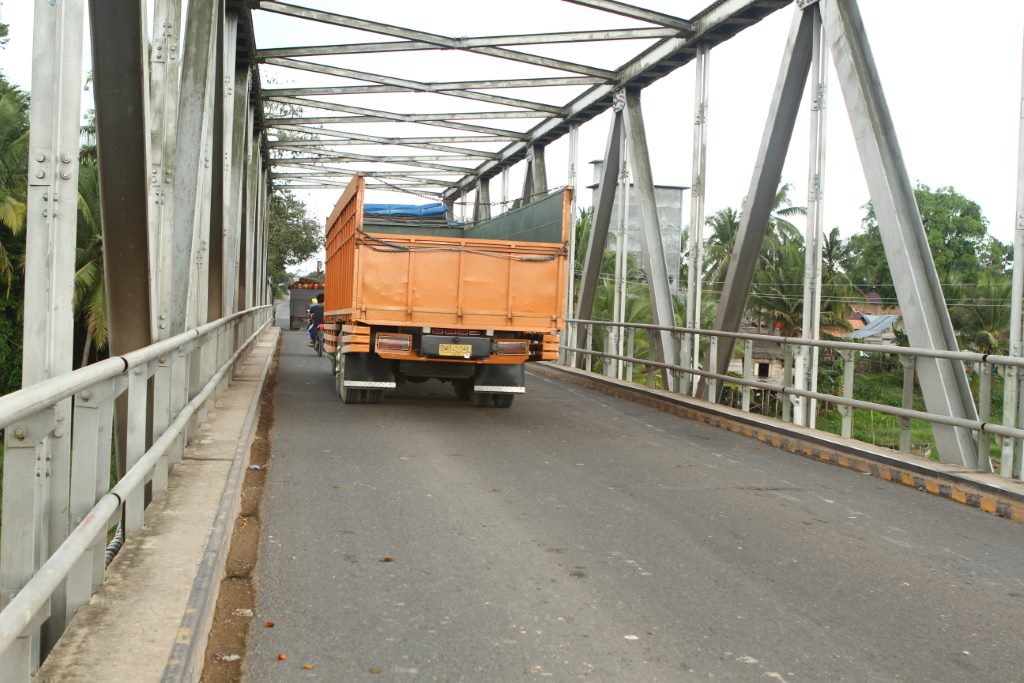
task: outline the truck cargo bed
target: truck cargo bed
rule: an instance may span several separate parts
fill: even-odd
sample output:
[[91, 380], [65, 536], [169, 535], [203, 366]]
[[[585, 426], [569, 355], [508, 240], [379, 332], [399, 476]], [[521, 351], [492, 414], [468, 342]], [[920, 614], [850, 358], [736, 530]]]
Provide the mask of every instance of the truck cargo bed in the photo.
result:
[[568, 189], [486, 222], [464, 227], [447, 227], [435, 221], [420, 225], [413, 219], [396, 220], [364, 219], [360, 201], [352, 202], [349, 190], [361, 197], [360, 188], [350, 186], [332, 213], [327, 238], [328, 273], [327, 314], [369, 324], [406, 324], [426, 326], [458, 326], [499, 330], [550, 331], [562, 328], [567, 262], [565, 258], [571, 196]]

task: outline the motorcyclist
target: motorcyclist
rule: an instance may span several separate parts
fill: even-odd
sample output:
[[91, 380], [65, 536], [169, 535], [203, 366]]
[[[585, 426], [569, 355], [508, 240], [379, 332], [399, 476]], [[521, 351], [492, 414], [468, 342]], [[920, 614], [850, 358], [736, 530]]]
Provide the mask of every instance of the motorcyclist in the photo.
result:
[[308, 310], [310, 324], [308, 328], [309, 342], [309, 347], [315, 347], [317, 331], [320, 325], [323, 324], [324, 318], [323, 293], [319, 293], [317, 297], [312, 299], [311, 305]]

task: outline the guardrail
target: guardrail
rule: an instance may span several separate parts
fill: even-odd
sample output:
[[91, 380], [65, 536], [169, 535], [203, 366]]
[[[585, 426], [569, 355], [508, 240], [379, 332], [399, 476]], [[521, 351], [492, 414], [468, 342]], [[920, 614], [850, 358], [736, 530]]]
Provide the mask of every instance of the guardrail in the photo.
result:
[[[982, 470], [991, 472], [989, 452], [990, 440], [994, 435], [1002, 440], [1002, 459], [998, 473], [1007, 478], [1021, 479], [1020, 445], [1024, 439], [1024, 429], [991, 422], [993, 368], [1001, 368], [1005, 383], [1015, 386], [1024, 366], [1024, 358], [971, 352], [955, 352], [830, 340], [811, 340], [772, 335], [739, 333], [635, 323], [569, 319], [567, 323], [567, 343], [561, 346], [563, 364], [593, 371], [594, 359], [601, 359], [602, 374], [633, 382], [635, 365], [643, 366], [645, 383], [653, 387], [657, 382], [655, 369], [671, 373], [678, 392], [698, 397], [698, 380], [704, 379], [707, 390], [699, 393], [714, 403], [719, 398], [719, 385], [731, 385], [738, 390], [739, 409], [752, 411], [752, 395], [756, 391], [773, 398], [777, 407], [771, 413], [787, 422], [815, 428], [816, 401], [835, 404], [841, 416], [840, 436], [852, 438], [854, 409], [864, 409], [898, 418], [900, 431], [898, 450], [911, 453], [912, 419], [973, 430], [975, 436]], [[916, 358], [933, 358], [959, 361], [977, 371], [979, 377], [977, 397], [978, 420], [964, 419], [913, 409], [915, 365]], [[856, 363], [860, 354], [877, 354], [899, 358], [903, 374], [901, 404], [897, 406], [854, 399]], [[795, 368], [800, 353], [818, 353], [821, 348], [835, 351], [842, 360], [841, 394], [828, 394], [800, 386]], [[719, 338], [734, 339], [743, 343], [742, 370], [737, 375], [717, 373], [685, 363], [694, 344], [703, 344], [701, 357], [716, 357]], [[753, 342], [776, 343], [782, 352], [781, 381], [767, 381], [754, 375]], [[676, 350], [683, 349], [680, 363], [666, 363], [658, 360], [659, 331], [671, 332]], [[1016, 394], [1003, 411], [1012, 413], [1020, 404]], [[646, 344], [646, 357], [636, 357], [636, 349]], [[799, 410], [804, 400], [812, 402], [809, 411]], [[620, 347], [625, 351], [620, 354], [605, 349]], [[595, 338], [602, 348], [595, 350]]]
[[[142, 527], [147, 492], [154, 496], [166, 490], [171, 467], [181, 460], [188, 436], [201, 424], [237, 361], [272, 321], [272, 306], [260, 306], [243, 311], [127, 354], [111, 358], [0, 397], [0, 428], [5, 430], [3, 513], [0, 531], [0, 680], [27, 681], [39, 664], [40, 650], [46, 651], [52, 642], [40, 644], [40, 625], [52, 616], [48, 639], [55, 640], [79, 607], [86, 604], [103, 579], [110, 530], [121, 523], [126, 539]], [[67, 497], [56, 501], [44, 476], [55, 442], [67, 438], [70, 429], [71, 482]], [[48, 520], [52, 510], [68, 514], [74, 528], [52, 553], [46, 553]], [[115, 412], [123, 421], [124, 474], [113, 487], [109, 487], [112, 447], [115, 440]], [[62, 424], [54, 407], [66, 400], [74, 402], [71, 424]]]

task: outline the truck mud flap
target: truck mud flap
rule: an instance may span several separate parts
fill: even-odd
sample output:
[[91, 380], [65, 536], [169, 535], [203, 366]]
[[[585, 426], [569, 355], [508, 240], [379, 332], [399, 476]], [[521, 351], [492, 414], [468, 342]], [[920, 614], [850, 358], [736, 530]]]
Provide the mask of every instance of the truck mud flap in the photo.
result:
[[523, 364], [517, 365], [481, 365], [477, 366], [474, 378], [474, 392], [486, 394], [512, 394], [525, 393], [525, 368]]
[[344, 355], [343, 378], [344, 386], [356, 388], [377, 389], [394, 389], [397, 385], [391, 362], [371, 353], [350, 353]]

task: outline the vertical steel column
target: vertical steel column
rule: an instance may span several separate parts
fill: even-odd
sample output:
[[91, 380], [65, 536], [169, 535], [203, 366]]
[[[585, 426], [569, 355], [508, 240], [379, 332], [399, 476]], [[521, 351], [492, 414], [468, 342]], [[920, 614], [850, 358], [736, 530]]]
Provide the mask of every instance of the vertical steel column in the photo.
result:
[[[823, 190], [825, 165], [827, 84], [829, 71], [828, 49], [824, 39], [820, 14], [813, 10], [813, 41], [811, 71], [811, 95], [807, 222], [805, 230], [805, 263], [801, 336], [805, 339], [819, 339], [822, 277]], [[801, 346], [796, 359], [796, 388], [812, 391], [817, 391], [819, 348]], [[814, 399], [794, 396], [794, 422], [799, 425], [815, 427], [816, 403]]]
[[[826, 36], [829, 40], [879, 226], [884, 247], [911, 345], [920, 348], [956, 351], [958, 347], [909, 176], [905, 167], [857, 6], [852, 0], [823, 0], [817, 4], [824, 19]], [[928, 410], [933, 413], [971, 420], [977, 419], [977, 412], [962, 363], [941, 359], [920, 358], [917, 364], [917, 370]], [[934, 424], [933, 429], [941, 460], [971, 468], [990, 470], [989, 458], [979, 458], [971, 430]]]
[[251, 292], [248, 286], [250, 264], [247, 256], [251, 247], [256, 217], [258, 140], [254, 125], [255, 108], [250, 105], [247, 109], [247, 158], [244, 182], [245, 198], [244, 202], [245, 212], [240, 226], [236, 300], [240, 311], [248, 308], [251, 304], [249, 297]]
[[[68, 0], [59, 4], [36, 0], [34, 17], [27, 200], [22, 383], [25, 387], [72, 370], [73, 318], [72, 306], [76, 235], [79, 131], [84, 13], [83, 0]], [[41, 422], [5, 430], [4, 490], [0, 566], [0, 607], [6, 605], [68, 533], [71, 456], [71, 399], [62, 400]], [[0, 678], [26, 680], [38, 663], [40, 640], [21, 637], [0, 659]], [[63, 630], [65, 619], [65, 589], [60, 587], [50, 601], [54, 617], [41, 644], [44, 654]]]
[[[703, 231], [705, 219], [706, 167], [707, 145], [707, 121], [709, 98], [709, 51], [704, 45], [697, 50], [696, 60], [693, 149], [692, 154], [692, 177], [690, 223], [688, 239], [688, 277], [686, 307], [686, 326], [692, 329], [699, 329], [701, 325], [703, 270]], [[688, 367], [698, 367], [700, 363], [699, 353], [700, 339], [698, 335], [687, 334], [684, 341], [683, 364]], [[698, 375], [689, 375], [686, 381], [690, 388], [687, 394], [695, 392], [700, 379]]]
[[[150, 179], [148, 207], [151, 291], [150, 308], [154, 317], [153, 330], [155, 341], [171, 337], [170, 319], [175, 287], [172, 262], [173, 216], [181, 38], [181, 0], [154, 0], [152, 46], [150, 53]], [[185, 383], [179, 365], [164, 357], [160, 362], [153, 379], [153, 433], [161, 433], [174, 418], [185, 402]], [[154, 493], [166, 490], [167, 476], [171, 463], [179, 461], [183, 450], [184, 439], [178, 439], [154, 473], [153, 487]], [[101, 546], [99, 561], [101, 573], [104, 559]]]
[[[626, 323], [626, 297], [629, 287], [630, 198], [630, 169], [629, 144], [625, 134], [623, 138], [622, 165], [618, 173], [618, 226], [618, 232], [615, 237], [615, 292], [612, 298], [612, 307], [611, 320], [617, 323]], [[623, 355], [623, 328], [614, 327], [615, 353]], [[615, 360], [616, 369], [615, 379], [623, 379], [623, 370], [622, 361]]]
[[[794, 17], [749, 190], [747, 194], [739, 228], [719, 304], [713, 329], [734, 332], [739, 329], [779, 183], [811, 61], [813, 12], [798, 10]], [[716, 355], [711, 357], [708, 367], [719, 374], [726, 374], [734, 343], [732, 338], [721, 338]], [[717, 402], [717, 395], [709, 399]]]
[[[150, 269], [153, 250], [150, 245], [151, 225], [148, 215], [151, 188], [148, 54], [149, 39], [144, 4], [139, 0], [89, 0], [90, 15], [103, 240], [104, 270], [110, 353], [121, 355], [149, 345], [154, 339], [157, 325], [150, 298], [156, 288]], [[130, 406], [128, 394], [116, 399], [115, 418], [119, 475], [127, 472], [133, 448], [146, 450], [147, 395], [144, 391], [131, 398], [142, 402]], [[169, 384], [161, 383], [153, 408], [163, 413], [168, 408]], [[140, 412], [142, 417], [139, 432], [132, 416]], [[138, 511], [141, 517], [142, 499], [140, 491]]]
[[[626, 94], [626, 120], [628, 131], [628, 146], [631, 158], [631, 165], [635, 174], [641, 226], [640, 235], [652, 305], [654, 324], [667, 327], [675, 326], [674, 309], [658, 218], [655, 193], [645, 129], [640, 104], [640, 90], [627, 89]], [[668, 330], [659, 330], [662, 362], [673, 364], [677, 362], [677, 354], [672, 333]], [[673, 374], [665, 370], [663, 374], [666, 390], [675, 391]]]
[[248, 119], [248, 104], [250, 81], [249, 69], [236, 68], [234, 76], [232, 112], [230, 160], [226, 162], [225, 174], [228, 188], [227, 201], [225, 205], [225, 313], [233, 313], [240, 310], [240, 303], [237, 297], [237, 281], [239, 265], [239, 255], [240, 235], [244, 213], [245, 194], [244, 190], [246, 159], [245, 152], [248, 134], [251, 129]]
[[150, 259], [148, 201], [150, 167], [149, 154], [149, 88], [147, 68], [148, 36], [145, 26], [145, 7], [140, 0], [89, 0], [99, 168], [107, 306], [111, 354], [120, 355], [149, 345], [154, 339], [153, 319], [150, 298]]
[[533, 153], [532, 172], [533, 186], [531, 194], [535, 196], [541, 195], [547, 192], [548, 186], [546, 173], [545, 148], [539, 145], [535, 145], [531, 148]]
[[[267, 280], [267, 263], [269, 244], [269, 213], [264, 210], [261, 222], [262, 229], [261, 234], [261, 249], [259, 261], [260, 274], [261, 274], [260, 286], [261, 296], [258, 303], [264, 305], [272, 303], [268, 291], [266, 284]], [[265, 207], [269, 206], [267, 200], [269, 196], [270, 179], [268, 167], [264, 185], [263, 194], [264, 199], [263, 204]], [[255, 318], [252, 324], [255, 327]]]
[[490, 180], [479, 179], [477, 184], [476, 195], [476, 202], [473, 213], [473, 219], [474, 223], [491, 219], [490, 194], [489, 195]]
[[218, 8], [219, 20], [214, 87], [214, 118], [212, 122], [211, 173], [211, 205], [209, 223], [209, 246], [208, 289], [206, 321], [210, 322], [220, 319], [226, 312], [225, 297], [227, 277], [226, 268], [231, 179], [230, 171], [233, 136], [232, 132], [234, 99], [235, 65], [238, 22], [237, 14], [226, 14], [222, 5]]
[[220, 2], [190, 2], [187, 9], [175, 151], [173, 227], [171, 242], [171, 300], [169, 320], [172, 335], [183, 332], [197, 321], [197, 260], [202, 258], [205, 269], [205, 252], [199, 238], [204, 204], [209, 205], [203, 191], [209, 187], [203, 181], [207, 173], [209, 151], [206, 147], [212, 122], [212, 100], [214, 88], [215, 50]]
[[[1020, 113], [1017, 198], [1016, 205], [1011, 300], [1011, 313], [1009, 337], [1010, 356], [1024, 357], [1024, 289], [1024, 66], [1022, 66], [1021, 106]], [[1020, 370], [1014, 367], [1004, 366], [1004, 396], [1003, 425], [1008, 426], [1024, 427], [1024, 403], [1021, 399], [1021, 394], [1024, 389], [1024, 379]], [[1021, 477], [1022, 444], [1020, 440], [1004, 437], [1002, 441], [1000, 474], [1005, 477]]]
[[509, 167], [502, 168], [501, 179], [501, 203], [502, 201], [501, 213], [506, 213], [509, 209]]
[[[82, 43], [84, 30], [84, 3], [80, 0], [54, 3], [36, 0], [33, 39], [26, 244], [24, 357], [22, 363], [23, 387], [72, 371], [73, 310], [78, 182], [79, 121], [81, 110]], [[0, 608], [26, 584], [45, 558], [67, 537], [69, 528], [71, 471], [71, 401], [69, 397], [34, 419], [5, 429], [3, 521], [0, 562]], [[25, 681], [39, 664], [39, 638], [22, 637], [0, 657], [0, 679]], [[65, 624], [65, 589], [59, 588], [50, 602], [54, 617], [42, 644], [45, 653]]]
[[534, 172], [534, 148], [532, 147], [527, 150], [526, 159], [526, 167], [524, 175], [522, 192], [520, 198], [513, 203], [512, 208], [517, 208], [524, 206], [532, 201], [534, 182], [533, 174]]
[[[627, 291], [628, 236], [630, 199], [629, 164], [626, 136], [623, 136], [620, 154], [621, 160], [618, 177], [618, 188], [619, 206], [614, 271], [612, 322], [625, 322], [626, 295]], [[622, 329], [612, 325], [611, 347], [617, 355], [622, 355]], [[614, 376], [618, 379], [622, 378], [622, 364], [617, 359], [614, 363], [616, 370]]]
[[[569, 135], [568, 167], [567, 182], [571, 189], [570, 224], [568, 248], [568, 274], [566, 294], [565, 319], [573, 316], [575, 298], [576, 230], [578, 196], [578, 163], [579, 157], [578, 140], [579, 124], [571, 124]], [[575, 347], [574, 327], [566, 326], [564, 343], [568, 346]], [[562, 364], [567, 363], [571, 355], [564, 350], [560, 353]]]
[[174, 286], [172, 268], [173, 201], [180, 65], [181, 19], [181, 0], [156, 0], [154, 4], [153, 44], [150, 53], [150, 160], [151, 166], [148, 216], [150, 228], [150, 270], [152, 277], [152, 307], [155, 317], [155, 339], [164, 339], [171, 336], [170, 315]]
[[616, 191], [616, 176], [621, 157], [621, 147], [623, 136], [623, 115], [624, 99], [618, 98], [613, 106], [614, 116], [609, 132], [603, 164], [601, 170], [601, 180], [598, 186], [598, 194], [593, 213], [576, 308], [576, 319], [589, 319], [592, 315], [604, 252], [606, 245], [612, 209]]

